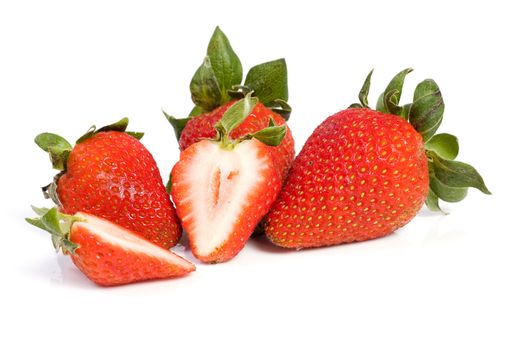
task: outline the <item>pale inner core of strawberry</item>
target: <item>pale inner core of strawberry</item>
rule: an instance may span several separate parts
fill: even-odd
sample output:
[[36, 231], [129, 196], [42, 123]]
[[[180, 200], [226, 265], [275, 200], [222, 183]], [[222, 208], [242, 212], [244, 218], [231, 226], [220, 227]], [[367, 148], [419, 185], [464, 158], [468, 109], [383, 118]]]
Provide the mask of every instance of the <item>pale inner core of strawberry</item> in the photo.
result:
[[249, 193], [259, 186], [263, 185], [265, 180], [263, 176], [257, 175], [269, 167], [269, 158], [260, 156], [256, 140], [249, 140], [236, 145], [233, 150], [226, 150], [220, 147], [218, 143], [207, 141], [200, 141], [201, 148], [191, 161], [187, 175], [181, 184], [189, 190], [187, 196], [178, 204], [192, 207], [187, 216], [180, 218], [188, 225], [187, 230], [190, 234], [196, 248], [203, 256], [211, 253], [225, 242], [231, 234], [243, 210], [248, 204]]

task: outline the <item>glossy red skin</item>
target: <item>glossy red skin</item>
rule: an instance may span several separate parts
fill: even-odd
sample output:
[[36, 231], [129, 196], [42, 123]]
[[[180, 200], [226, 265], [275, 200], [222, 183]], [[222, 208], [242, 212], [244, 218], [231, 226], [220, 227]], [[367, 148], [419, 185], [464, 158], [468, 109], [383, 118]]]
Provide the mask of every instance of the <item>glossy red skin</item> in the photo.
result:
[[111, 131], [99, 133], [75, 146], [70, 155], [67, 164], [67, 172], [59, 178], [57, 191], [63, 212], [71, 215], [80, 211], [107, 219], [141, 235], [152, 242], [164, 248], [169, 248], [175, 245], [180, 238], [182, 229], [174, 208], [165, 189], [155, 161], [147, 149], [136, 139], [122, 132]]
[[317, 247], [377, 238], [388, 234], [409, 222], [417, 213], [425, 201], [428, 191], [428, 167], [422, 138], [410, 124], [398, 116], [385, 114], [367, 109], [348, 109], [331, 116], [320, 125], [309, 138], [296, 159], [281, 193], [268, 214], [265, 229], [268, 238], [277, 245], [289, 248]]
[[[180, 149], [184, 150], [194, 143], [204, 139], [212, 139], [217, 135], [214, 126], [221, 118], [224, 113], [235, 101], [231, 101], [223, 105], [212, 111], [190, 119], [184, 129], [179, 140]], [[231, 134], [232, 139], [237, 139], [250, 133], [254, 133], [269, 126], [270, 117], [272, 117], [277, 125], [283, 125], [287, 122], [278, 114], [265, 107], [262, 103], [257, 103], [252, 112]], [[294, 144], [294, 140], [290, 129], [287, 125], [287, 131], [285, 136], [280, 145], [275, 147], [265, 146], [270, 150], [275, 165], [279, 171], [281, 179], [285, 179], [291, 167], [295, 155]]]
[[268, 162], [268, 166], [264, 171], [259, 174], [253, 174], [265, 178], [264, 184], [255, 188], [248, 194], [240, 217], [236, 218], [235, 225], [231, 227], [230, 234], [225, 242], [209, 255], [200, 255], [195, 244], [194, 233], [191, 229], [193, 225], [193, 220], [190, 216], [194, 209], [192, 202], [185, 201], [190, 194], [190, 187], [184, 184], [185, 180], [188, 175], [188, 167], [191, 160], [201, 149], [202, 143], [195, 143], [182, 152], [179, 162], [175, 164], [171, 174], [172, 182], [172, 189], [171, 194], [176, 206], [177, 213], [182, 220], [182, 224], [188, 234], [191, 250], [195, 257], [204, 262], [209, 263], [218, 263], [228, 261], [237, 255], [243, 248], [258, 223], [268, 211], [277, 197], [282, 184], [279, 175], [278, 171], [273, 164], [267, 146], [257, 141], [258, 149], [257, 157], [266, 158]]
[[70, 255], [73, 262], [87, 277], [95, 283], [104, 286], [113, 286], [149, 280], [170, 278], [182, 276], [195, 270], [195, 266], [188, 262], [187, 266], [177, 265], [165, 260], [147, 254], [135, 252], [109, 243], [102, 240], [87, 228], [79, 225], [73, 224], [70, 234], [70, 240], [79, 245], [74, 255]]

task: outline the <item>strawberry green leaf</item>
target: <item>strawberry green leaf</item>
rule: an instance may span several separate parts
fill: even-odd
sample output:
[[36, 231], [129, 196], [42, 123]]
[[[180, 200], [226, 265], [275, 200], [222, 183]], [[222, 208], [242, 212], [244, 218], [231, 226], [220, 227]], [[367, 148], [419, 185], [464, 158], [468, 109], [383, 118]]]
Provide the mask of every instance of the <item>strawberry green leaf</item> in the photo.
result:
[[49, 147], [56, 147], [65, 150], [70, 150], [73, 148], [68, 141], [62, 137], [58, 135], [51, 133], [40, 133], [35, 139], [35, 143], [43, 150], [47, 152], [49, 149]]
[[126, 130], [129, 123], [129, 119], [125, 117], [114, 123], [101, 128], [97, 129], [95, 125], [91, 126], [85, 134], [79, 138], [76, 142], [78, 144], [87, 140], [88, 139], [101, 132], [110, 132], [108, 131], [124, 132], [133, 137], [140, 140], [144, 134], [140, 132], [127, 132]]
[[439, 204], [439, 199], [437, 195], [431, 190], [433, 189], [429, 189], [429, 191], [427, 197], [425, 201], [426, 206], [432, 211], [441, 212], [443, 212], [440, 207]]
[[441, 157], [448, 160], [454, 160], [458, 154], [459, 150], [459, 146], [457, 138], [453, 135], [444, 133], [433, 135], [425, 144], [425, 148], [428, 150], [433, 151]]
[[388, 112], [384, 103], [384, 93], [381, 93], [378, 98], [376, 105], [376, 110], [384, 113], [388, 113]]
[[44, 208], [39, 208], [33, 207], [33, 209], [39, 216], [35, 218], [26, 218], [26, 222], [50, 233], [51, 235], [53, 244], [56, 250], [62, 249], [63, 253], [67, 252], [74, 254], [76, 249], [80, 246], [70, 241], [69, 237], [70, 229], [74, 222], [83, 220], [77, 217], [60, 213], [56, 207], [54, 207], [48, 210]]
[[401, 107], [398, 106], [401, 98], [404, 82], [406, 75], [413, 71], [411, 68], [407, 68], [396, 75], [390, 82], [384, 92], [380, 97], [382, 101], [381, 106], [380, 106], [378, 101], [378, 111], [380, 107], [387, 113], [393, 114], [400, 115], [401, 111]]
[[433, 80], [428, 79], [417, 85], [414, 94], [414, 100], [409, 115], [409, 121], [413, 126], [422, 136], [424, 141], [429, 140], [437, 130], [441, 123], [444, 111], [444, 104], [442, 96], [438, 86]]
[[34, 141], [40, 148], [48, 153], [54, 169], [61, 170], [66, 170], [67, 160], [72, 149], [72, 147], [67, 140], [58, 135], [51, 133], [42, 133], [37, 135]]
[[215, 127], [221, 130], [220, 132], [227, 136], [229, 135], [232, 130], [233, 130], [243, 122], [246, 117], [250, 114], [257, 103], [258, 99], [250, 95], [236, 102], [230, 107], [226, 111]]
[[285, 124], [280, 126], [271, 126], [264, 129], [260, 130], [251, 136], [256, 139], [269, 146], [277, 146], [281, 143], [284, 138], [286, 134], [286, 128]]
[[280, 99], [276, 99], [276, 100], [266, 103], [265, 106], [272, 110], [274, 112], [280, 115], [281, 115], [287, 122], [289, 118], [292, 111], [292, 109], [290, 105], [285, 101]]
[[172, 173], [170, 172], [168, 181], [167, 181], [165, 186], [166, 192], [170, 195], [171, 195], [172, 185], [173, 187], [172, 178]]
[[359, 100], [361, 103], [362, 107], [367, 108], [369, 108], [368, 103], [368, 96], [370, 88], [371, 82], [371, 78], [374, 70], [372, 69], [369, 74], [368, 74], [362, 87], [359, 93]]
[[288, 101], [287, 70], [285, 59], [279, 59], [273, 61], [262, 63], [251, 68], [247, 74], [245, 81], [245, 85], [254, 90], [254, 96], [257, 96], [262, 103], [266, 105], [274, 101], [279, 100]]
[[172, 126], [174, 130], [177, 140], [179, 140], [181, 136], [183, 130], [187, 123], [191, 118], [189, 118], [191, 117], [178, 119], [168, 114], [164, 111], [162, 111], [165, 117]]
[[441, 199], [447, 202], [458, 202], [464, 199], [468, 193], [468, 188], [464, 187], [451, 187], [444, 184], [436, 177], [434, 169], [434, 164], [431, 162], [429, 162], [429, 185], [431, 190]]
[[460, 187], [450, 187], [445, 185], [434, 176], [429, 178], [430, 187], [435, 194], [441, 199], [447, 202], [452, 202], [450, 203], [458, 202], [462, 200], [467, 196], [468, 192], [468, 188]]
[[219, 106], [222, 99], [220, 86], [211, 64], [210, 58], [206, 56], [202, 65], [198, 68], [193, 77], [190, 84], [191, 97], [194, 103], [205, 111], [210, 111]]
[[194, 106], [194, 107], [190, 112], [188, 116], [191, 117], [200, 115], [204, 113], [205, 112], [202, 108], [198, 106]]
[[38, 215], [41, 216], [46, 214], [49, 210], [48, 208], [42, 208], [31, 205], [32, 210]]
[[399, 112], [399, 116], [406, 120], [408, 120], [409, 115], [412, 104], [410, 103], [411, 104], [406, 104], [401, 107], [400, 108]]
[[468, 164], [457, 161], [443, 159], [434, 152], [430, 151], [426, 153], [431, 157], [433, 165], [434, 173], [437, 179], [445, 185], [449, 187], [460, 188], [472, 187], [477, 189], [486, 194], [491, 194], [480, 175], [475, 168]]
[[208, 45], [207, 52], [214, 74], [218, 83], [220, 94], [220, 99], [219, 104], [222, 104], [230, 100], [228, 93], [232, 86], [240, 84], [242, 80], [242, 66], [238, 57], [232, 48], [228, 39], [218, 26], [216, 28]]
[[126, 117], [112, 124], [103, 127], [97, 130], [96, 132], [114, 131], [124, 132], [127, 128], [129, 123], [129, 119]]

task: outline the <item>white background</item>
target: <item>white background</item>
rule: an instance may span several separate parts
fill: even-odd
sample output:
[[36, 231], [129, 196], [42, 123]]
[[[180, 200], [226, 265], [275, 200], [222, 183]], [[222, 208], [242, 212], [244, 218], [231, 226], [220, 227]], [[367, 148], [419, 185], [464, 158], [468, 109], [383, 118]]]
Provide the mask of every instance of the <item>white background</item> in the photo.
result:
[[[524, 94], [523, 13], [517, 2], [423, 2], [325, 1], [315, 3], [275, 1], [244, 2], [212, 1], [123, 2], [101, 1], [2, 1], [0, 8], [0, 108], [2, 164], [0, 342], [1, 349], [53, 348], [57, 349], [132, 348], [156, 349], [221, 348], [264, 349], [273, 348], [380, 349], [525, 349], [525, 242], [523, 226], [523, 112]], [[252, 65], [285, 56], [289, 67], [290, 102], [294, 108], [290, 123], [299, 149], [311, 132], [323, 119], [357, 100], [357, 93], [369, 69], [375, 68], [371, 97], [373, 101], [395, 73], [409, 66], [416, 70], [408, 76], [404, 99], [408, 100], [416, 83], [425, 78], [435, 78], [443, 92], [447, 109], [441, 131], [457, 134], [461, 147], [459, 159], [469, 162], [479, 169], [493, 195], [485, 196], [473, 189], [463, 203], [443, 206], [451, 215], [433, 214], [424, 209], [409, 225], [384, 239], [329, 248], [294, 252], [274, 248], [262, 238], [252, 240], [232, 262], [211, 266], [197, 263], [197, 271], [186, 278], [100, 289], [80, 274], [66, 257], [54, 254], [49, 237], [23, 222], [24, 217], [31, 215], [29, 204], [45, 205], [38, 188], [48, 182], [54, 173], [45, 154], [34, 145], [33, 137], [41, 131], [57, 132], [73, 141], [93, 124], [104, 125], [127, 115], [131, 119], [130, 130], [145, 131], [144, 143], [154, 155], [164, 178], [178, 158], [178, 148], [171, 128], [163, 118], [160, 108], [183, 117], [191, 108], [188, 83], [202, 59], [214, 26], [220, 24], [244, 64], [245, 73]], [[177, 247], [177, 251], [193, 261], [190, 253]]]

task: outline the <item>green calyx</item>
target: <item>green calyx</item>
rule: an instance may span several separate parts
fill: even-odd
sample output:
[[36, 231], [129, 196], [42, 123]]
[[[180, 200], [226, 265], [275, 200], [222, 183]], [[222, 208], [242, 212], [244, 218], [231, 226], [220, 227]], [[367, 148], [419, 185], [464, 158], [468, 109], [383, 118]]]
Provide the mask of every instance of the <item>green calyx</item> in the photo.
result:
[[[428, 161], [429, 175], [429, 193], [426, 200], [427, 207], [433, 211], [441, 211], [439, 204], [440, 199], [447, 202], [459, 202], [465, 198], [469, 187], [476, 188], [486, 194], [491, 194], [487, 188], [480, 174], [471, 165], [455, 160], [459, 152], [458, 139], [453, 135], [445, 133], [436, 134], [442, 121], [445, 107], [441, 91], [433, 79], [427, 79], [421, 82], [416, 86], [411, 103], [400, 105], [400, 101], [405, 77], [413, 70], [409, 68], [398, 73], [390, 82], [384, 92], [380, 94], [375, 109], [385, 113], [397, 115], [409, 122], [422, 137], [425, 144], [425, 149]], [[368, 94], [370, 89], [372, 70], [367, 76], [359, 94], [359, 103], [352, 104], [349, 108], [368, 108]]]
[[[43, 150], [48, 153], [52, 164], [53, 168], [60, 171], [54, 178], [52, 183], [42, 188], [45, 198], [51, 198], [56, 205], [61, 205], [56, 192], [57, 186], [57, 182], [61, 175], [67, 171], [67, 162], [70, 154], [73, 148], [71, 144], [64, 138], [56, 134], [46, 132], [36, 136], [34, 140], [37, 145]], [[123, 132], [139, 140], [140, 140], [145, 133], [137, 132], [132, 132], [126, 131], [129, 122], [128, 118], [124, 118], [114, 123], [98, 129], [94, 126], [93, 126], [82, 136], [76, 141], [76, 144], [83, 142], [101, 132], [114, 131]]]
[[53, 245], [56, 251], [62, 250], [63, 253], [75, 254], [76, 249], [78, 249], [78, 245], [70, 240], [70, 233], [72, 224], [77, 221], [83, 221], [81, 218], [60, 213], [56, 207], [50, 209], [44, 208], [39, 208], [32, 206], [33, 211], [39, 216], [32, 218], [25, 218], [26, 222], [50, 233], [51, 235]]
[[246, 140], [254, 138], [267, 145], [272, 146], [278, 146], [281, 142], [286, 134], [286, 125], [276, 126], [275, 121], [271, 117], [268, 127], [258, 131], [252, 134], [248, 134], [237, 140], [232, 140], [230, 136], [231, 132], [239, 126], [251, 113], [253, 109], [258, 102], [258, 98], [250, 96], [252, 95], [248, 92], [247, 96], [235, 103], [227, 109], [220, 120], [215, 124], [215, 128], [217, 131], [217, 135], [214, 141], [218, 141], [223, 149], [232, 150], [237, 144]]
[[[71, 144], [64, 138], [56, 134], [47, 132], [37, 135], [34, 141], [40, 148], [49, 154], [53, 168], [61, 171], [65, 171], [67, 167], [67, 161], [72, 150]], [[124, 132], [137, 139], [140, 140], [144, 134], [139, 132], [127, 132], [126, 130], [129, 122], [128, 118], [124, 118], [114, 123], [98, 129], [94, 126], [93, 126], [82, 136], [76, 141], [76, 144], [80, 143], [90, 138], [96, 134], [101, 132], [114, 131]]]
[[177, 119], [164, 112], [165, 117], [173, 127], [178, 141], [187, 121], [195, 116], [211, 111], [229, 101], [236, 99], [242, 99], [250, 93], [268, 108], [282, 116], [287, 121], [291, 113], [291, 108], [288, 104], [287, 66], [284, 59], [279, 59], [263, 63], [252, 67], [247, 74], [243, 85], [242, 83], [243, 75], [242, 65], [239, 58], [232, 48], [228, 39], [219, 27], [216, 27], [208, 45], [206, 56], [192, 78], [190, 85], [191, 98], [195, 105], [187, 118]]

